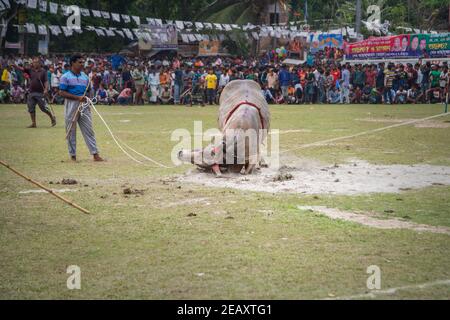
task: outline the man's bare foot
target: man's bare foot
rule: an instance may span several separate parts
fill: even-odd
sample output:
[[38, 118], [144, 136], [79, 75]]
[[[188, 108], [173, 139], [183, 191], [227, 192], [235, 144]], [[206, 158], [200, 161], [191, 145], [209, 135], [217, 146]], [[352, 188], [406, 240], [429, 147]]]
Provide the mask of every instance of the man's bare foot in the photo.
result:
[[99, 156], [99, 154], [94, 154], [93, 157], [94, 161], [98, 162], [102, 162], [105, 161], [104, 159]]
[[76, 156], [71, 156], [71, 160], [74, 162], [76, 162], [77, 158], [76, 160]]
[[36, 128], [37, 127], [35, 123], [32, 124], [26, 127], [29, 128]]

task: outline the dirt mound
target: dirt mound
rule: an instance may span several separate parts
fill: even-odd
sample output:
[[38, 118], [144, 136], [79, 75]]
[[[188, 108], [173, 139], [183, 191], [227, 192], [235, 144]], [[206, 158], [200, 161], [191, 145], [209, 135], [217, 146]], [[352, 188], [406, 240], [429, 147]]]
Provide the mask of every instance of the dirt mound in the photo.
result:
[[178, 177], [179, 182], [199, 184], [210, 187], [222, 187], [253, 191], [258, 191], [274, 193], [283, 192], [309, 194], [342, 194], [347, 195], [369, 193], [396, 193], [406, 190], [416, 189], [434, 185], [450, 185], [450, 167], [444, 166], [434, 166], [425, 164], [411, 165], [376, 165], [360, 160], [354, 160], [344, 164], [329, 165], [306, 159], [287, 159], [280, 159], [285, 165], [277, 170], [270, 168], [261, 168], [257, 174], [243, 176], [239, 174], [224, 174], [222, 179], [213, 177], [213, 175], [192, 170], [183, 176]]

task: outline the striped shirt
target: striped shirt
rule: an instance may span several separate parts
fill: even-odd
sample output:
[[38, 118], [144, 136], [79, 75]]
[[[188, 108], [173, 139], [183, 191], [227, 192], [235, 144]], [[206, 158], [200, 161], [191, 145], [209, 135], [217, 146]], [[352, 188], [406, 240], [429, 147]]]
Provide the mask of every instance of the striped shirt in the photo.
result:
[[89, 79], [87, 75], [83, 72], [77, 75], [70, 71], [61, 76], [60, 82], [59, 89], [67, 92], [74, 95], [79, 96], [83, 96], [89, 83]]

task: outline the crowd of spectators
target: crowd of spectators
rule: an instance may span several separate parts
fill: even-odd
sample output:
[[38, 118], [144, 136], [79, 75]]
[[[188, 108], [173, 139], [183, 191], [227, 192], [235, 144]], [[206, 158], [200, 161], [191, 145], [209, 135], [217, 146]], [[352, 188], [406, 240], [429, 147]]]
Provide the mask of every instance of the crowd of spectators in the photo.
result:
[[[392, 62], [375, 64], [342, 64], [342, 51], [328, 48], [309, 57], [302, 65], [284, 65], [282, 61], [269, 53], [258, 58], [228, 57], [201, 57], [183, 58], [176, 56], [170, 59], [166, 56], [150, 58], [143, 57], [127, 58], [116, 56], [86, 55], [84, 72], [89, 76], [91, 83], [91, 97], [95, 96], [99, 103], [110, 105], [176, 104], [193, 105], [217, 104], [221, 91], [228, 82], [238, 79], [250, 79], [258, 82], [267, 101], [276, 104], [302, 104], [323, 103], [336, 104], [345, 103], [394, 104], [443, 102], [449, 90], [449, 70], [446, 61], [439, 65], [428, 63], [405, 64]], [[0, 103], [25, 103], [29, 77], [25, 71], [31, 64], [31, 57], [18, 56], [0, 57], [1, 72]], [[69, 72], [68, 56], [42, 56], [42, 64], [47, 71], [50, 90], [49, 103], [62, 104], [63, 100], [58, 94], [60, 78], [65, 72]]]

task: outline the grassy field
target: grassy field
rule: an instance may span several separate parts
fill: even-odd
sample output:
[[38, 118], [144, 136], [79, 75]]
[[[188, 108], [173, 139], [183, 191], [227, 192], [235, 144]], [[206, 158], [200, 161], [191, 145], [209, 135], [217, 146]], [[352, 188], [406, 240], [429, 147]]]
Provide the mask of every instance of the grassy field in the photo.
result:
[[[0, 158], [49, 187], [77, 189], [63, 195], [91, 211], [90, 215], [83, 214], [48, 194], [18, 192], [37, 188], [0, 166], [0, 299], [96, 299], [100, 298], [139, 299], [314, 299], [348, 297], [367, 293], [367, 266], [376, 265], [381, 268], [382, 289], [408, 287], [393, 294], [380, 294], [377, 299], [450, 299], [450, 285], [444, 284], [419, 288], [415, 285], [450, 279], [450, 235], [408, 230], [381, 230], [345, 221], [333, 220], [319, 214], [298, 210], [299, 205], [318, 205], [352, 211], [371, 212], [387, 217], [386, 208], [392, 209], [389, 216], [429, 225], [450, 227], [450, 185], [439, 185], [393, 194], [385, 193], [335, 196], [253, 192], [182, 184], [175, 177], [193, 167], [186, 165], [170, 169], [143, 166], [132, 162], [117, 147], [98, 118], [93, 119], [100, 153], [109, 160], [104, 163], [93, 163], [78, 131], [78, 163], [69, 162], [64, 130], [62, 106], [54, 106], [59, 124], [50, 129], [49, 119], [38, 112], [38, 129], [26, 129], [30, 119], [24, 105], [0, 105]], [[450, 116], [435, 118], [429, 127], [405, 126], [324, 146], [291, 151], [290, 156], [314, 159], [329, 163], [342, 163], [351, 158], [362, 159], [377, 164], [425, 164], [450, 166]], [[271, 106], [272, 127], [286, 132], [280, 136], [281, 150], [291, 149], [303, 144], [356, 133], [389, 125], [400, 119], [422, 118], [443, 112], [443, 105], [373, 106], [303, 105], [299, 106]], [[160, 162], [171, 166], [170, 153], [176, 142], [170, 141], [171, 132], [178, 127], [193, 131], [193, 121], [202, 120], [204, 129], [216, 127], [217, 107], [139, 106], [132, 107], [100, 106], [99, 110], [122, 141]], [[81, 290], [68, 290], [66, 267], [77, 264], [81, 269]], [[56, 184], [64, 178], [76, 179], [78, 184], [70, 186]], [[126, 187], [142, 190], [142, 194], [125, 195], [123, 191]], [[364, 121], [369, 117], [378, 121]]]

